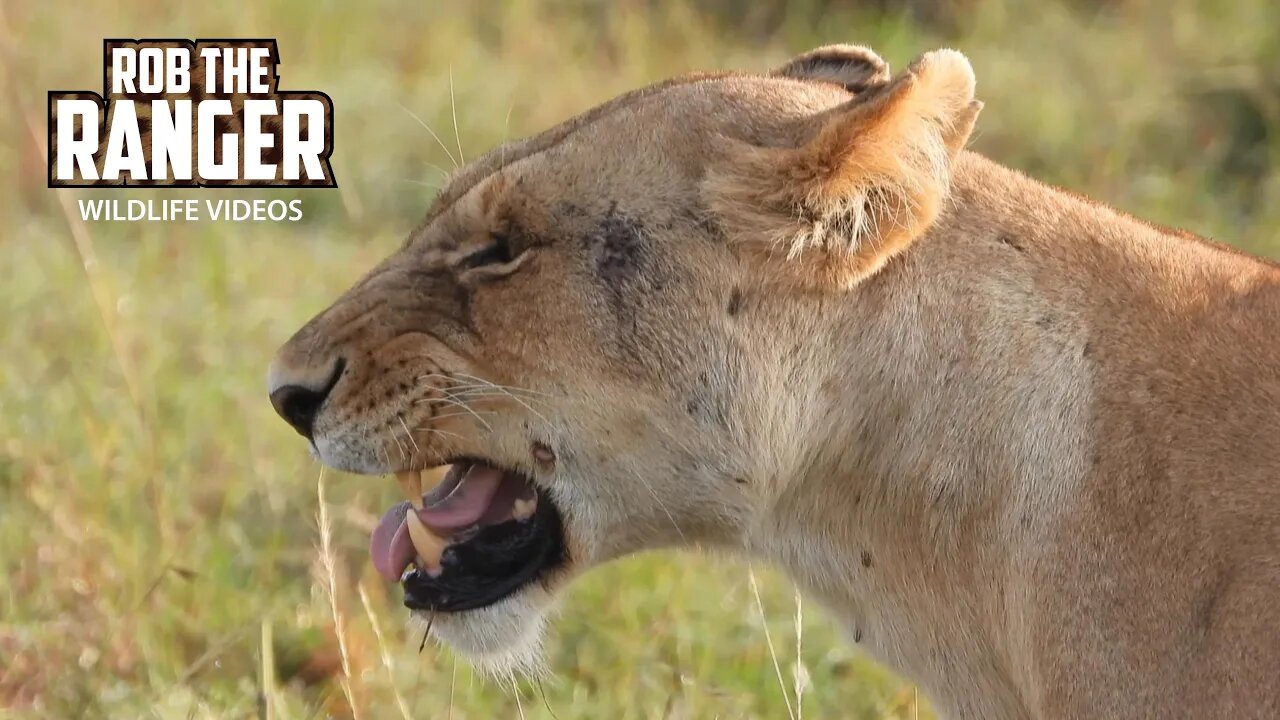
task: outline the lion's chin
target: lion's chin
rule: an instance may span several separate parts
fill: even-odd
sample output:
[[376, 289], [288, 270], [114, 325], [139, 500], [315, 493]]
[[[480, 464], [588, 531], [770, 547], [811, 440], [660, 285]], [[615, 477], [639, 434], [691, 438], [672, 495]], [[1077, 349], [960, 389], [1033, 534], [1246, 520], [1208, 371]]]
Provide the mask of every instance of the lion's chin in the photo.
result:
[[515, 674], [530, 677], [543, 677], [546, 673], [542, 643], [547, 614], [553, 602], [550, 592], [536, 585], [532, 585], [488, 606], [457, 613], [436, 613], [433, 620], [431, 612], [419, 611], [413, 613], [411, 623], [420, 633], [429, 625], [433, 637], [462, 656], [476, 668], [489, 676], [506, 681]]

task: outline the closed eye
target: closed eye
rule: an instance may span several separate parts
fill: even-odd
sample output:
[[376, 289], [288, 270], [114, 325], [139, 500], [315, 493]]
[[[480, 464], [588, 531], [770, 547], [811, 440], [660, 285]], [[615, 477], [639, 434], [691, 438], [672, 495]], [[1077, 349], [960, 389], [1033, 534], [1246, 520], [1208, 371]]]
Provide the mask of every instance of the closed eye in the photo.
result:
[[508, 238], [502, 235], [492, 235], [489, 243], [461, 259], [458, 266], [462, 269], [472, 269], [494, 265], [502, 265], [512, 262], [513, 258], [510, 244]]

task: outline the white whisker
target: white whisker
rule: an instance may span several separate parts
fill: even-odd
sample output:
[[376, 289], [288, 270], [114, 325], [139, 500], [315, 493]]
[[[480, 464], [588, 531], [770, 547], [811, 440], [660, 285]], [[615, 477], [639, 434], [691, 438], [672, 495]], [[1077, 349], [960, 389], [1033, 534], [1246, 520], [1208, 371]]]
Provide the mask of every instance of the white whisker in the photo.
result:
[[478, 412], [474, 411], [467, 412], [446, 413], [435, 415], [430, 418], [431, 421], [435, 421], [453, 418], [456, 417], [464, 417], [474, 415], [495, 415], [499, 414], [495, 412], [483, 411]]
[[449, 404], [455, 404], [462, 403], [466, 401], [478, 401], [490, 398], [506, 397], [503, 393], [498, 392], [487, 389], [475, 389], [456, 393], [451, 391], [440, 391], [440, 395], [436, 400]]
[[499, 385], [473, 376], [458, 373], [459, 377], [477, 380], [479, 382], [468, 384], [463, 384], [456, 377], [440, 373], [429, 373], [415, 376], [415, 382], [432, 379], [441, 379], [451, 383], [448, 390], [482, 388], [502, 388], [508, 391], [526, 394], [532, 396], [549, 397], [555, 397], [554, 395], [516, 386]]
[[401, 178], [399, 181], [424, 187], [437, 192], [443, 187], [443, 186], [419, 180], [405, 178]]
[[456, 684], [457, 658], [454, 655], [452, 664], [451, 679], [449, 699], [449, 707], [447, 720], [452, 720], [453, 716], [454, 700], [454, 696]]
[[447, 146], [443, 143], [433, 130], [417, 115], [411, 110], [402, 104], [398, 103], [400, 107], [424, 128], [433, 138], [454, 164], [455, 168], [461, 167], [459, 163]]
[[545, 424], [551, 425], [550, 421], [540, 413], [535, 410], [527, 403], [509, 391], [506, 387], [489, 382], [481, 378], [468, 375], [462, 373], [458, 373], [459, 376], [478, 382], [487, 384], [493, 389], [503, 393], [522, 406], [531, 413], [536, 416]]
[[505, 168], [505, 146], [507, 142], [509, 133], [509, 122], [511, 114], [514, 108], [514, 103], [510, 103], [504, 122], [504, 128], [502, 140], [499, 146], [500, 150], [500, 154], [499, 173]]
[[465, 164], [465, 157], [462, 149], [458, 127], [454, 91], [454, 87], [452, 71], [451, 65], [449, 68], [449, 84], [451, 108], [452, 117], [459, 158], [461, 159], [461, 164]]
[[555, 397], [547, 393], [537, 391], [527, 388], [494, 383], [491, 381], [464, 373], [456, 373], [457, 376], [474, 381], [483, 385], [508, 391], [516, 391], [544, 397]]
[[[440, 430], [436, 428], [422, 426], [424, 427], [416, 427], [414, 430], [434, 433], [439, 435], [452, 437], [461, 440], [465, 440], [462, 436], [448, 431]], [[438, 451], [436, 455], [439, 455]]]
[[420, 454], [421, 450], [415, 440], [404, 419], [403, 415], [397, 413], [397, 418], [405, 432], [410, 442], [413, 446], [416, 454]]
[[391, 434], [391, 438], [395, 443], [399, 451], [401, 456], [403, 460], [408, 460], [408, 455], [404, 446], [400, 441], [397, 436], [393, 431]]
[[444, 178], [447, 179], [451, 176], [451, 173], [443, 168], [433, 163], [426, 161], [422, 161], [425, 165], [441, 173]]
[[479, 423], [485, 427], [487, 431], [492, 432], [493, 430], [492, 426], [485, 420], [474, 410], [464, 403], [450, 398], [441, 398], [441, 402], [447, 406], [458, 408], [472, 415]]
[[523, 395], [518, 391], [514, 392], [482, 386], [472, 386], [459, 389], [451, 389], [448, 391], [452, 397], [482, 397], [505, 396], [519, 396], [532, 402], [537, 402], [541, 399], [527, 395]]
[[513, 693], [517, 706], [519, 717], [524, 720], [525, 716], [520, 698], [519, 690], [515, 678], [514, 673], [510, 673], [509, 678]]
[[[491, 410], [478, 410], [469, 408], [465, 408], [466, 412], [462, 413], [449, 413], [429, 416], [429, 420], [442, 419], [448, 417], [453, 417], [462, 414], [468, 414], [486, 416], [500, 415], [499, 412]], [[443, 398], [426, 398], [413, 402], [414, 405], [430, 405], [439, 404], [449, 408], [455, 407], [459, 406], [457, 402], [451, 402], [452, 398], [445, 397]]]

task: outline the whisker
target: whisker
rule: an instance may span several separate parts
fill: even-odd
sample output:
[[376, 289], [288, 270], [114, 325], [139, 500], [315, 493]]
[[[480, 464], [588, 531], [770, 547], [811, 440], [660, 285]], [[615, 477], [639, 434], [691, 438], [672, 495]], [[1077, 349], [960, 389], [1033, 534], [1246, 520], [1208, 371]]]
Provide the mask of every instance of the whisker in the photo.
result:
[[[454, 384], [452, 387], [495, 387], [536, 396], [549, 397], [555, 397], [555, 395], [526, 388], [515, 386], [497, 384], [487, 380], [463, 373], [456, 373], [456, 376], [440, 373], [428, 373], [423, 375], [416, 376], [415, 380], [419, 381], [433, 378], [446, 380]], [[462, 385], [456, 377], [460, 377], [477, 381], [473, 384]]]
[[560, 720], [558, 716], [550, 705], [547, 698], [543, 682], [540, 677], [536, 682], [540, 694], [544, 704], [544, 706], [551, 715], [554, 720]]
[[506, 394], [510, 394], [514, 392], [526, 393], [531, 395], [551, 397], [545, 393], [538, 392], [530, 389], [498, 383], [479, 377], [463, 373], [455, 373], [456, 377], [462, 378], [473, 381], [473, 385], [467, 385], [462, 387], [479, 387], [497, 390]]
[[404, 446], [400, 441], [397, 436], [393, 431], [391, 434], [391, 438], [395, 443], [399, 451], [402, 459], [408, 460], [408, 456]]
[[[424, 400], [415, 401], [412, 403], [416, 405], [423, 404], [431, 404], [441, 402], [440, 400], [434, 399], [422, 399]], [[481, 415], [499, 415], [498, 411], [482, 410], [473, 410], [472, 412]], [[439, 419], [456, 416], [458, 414], [450, 413], [449, 414], [433, 415], [428, 419]], [[447, 401], [441, 403], [449, 407], [453, 407], [456, 405]]]
[[474, 385], [472, 386], [457, 386], [449, 388], [436, 388], [436, 391], [445, 397], [457, 397], [475, 394], [475, 392], [490, 389], [483, 386]]
[[433, 386], [433, 389], [444, 390], [456, 390], [489, 387], [478, 383], [470, 383], [464, 384], [446, 375], [432, 373], [424, 375], [415, 376], [415, 381], [421, 381], [433, 379], [443, 379], [450, 380], [452, 384], [445, 387], [437, 387]]
[[417, 115], [411, 110], [402, 104], [396, 103], [407, 113], [425, 129], [433, 138], [454, 164], [455, 168], [461, 167], [459, 163], [447, 146], [443, 143], [433, 130]]
[[451, 679], [449, 701], [449, 707], [447, 720], [452, 720], [453, 716], [454, 701], [456, 681], [457, 661], [457, 657], [454, 655], [452, 664]]
[[512, 393], [504, 387], [484, 380], [484, 379], [459, 373], [459, 376], [479, 382], [488, 384], [493, 389], [503, 393], [522, 406], [531, 413], [536, 416], [546, 424], [551, 425], [550, 421], [540, 413], [535, 410], [527, 403]]
[[510, 103], [504, 122], [504, 128], [502, 140], [499, 146], [500, 150], [500, 154], [499, 173], [505, 168], [505, 146], [507, 142], [509, 133], [509, 121], [514, 107], [514, 103]]
[[519, 689], [516, 682], [514, 673], [510, 673], [509, 678], [520, 718], [524, 720], [525, 716], [520, 698]]
[[537, 391], [527, 388], [494, 383], [491, 381], [464, 373], [456, 373], [457, 376], [477, 382], [482, 384], [501, 389], [518, 391], [546, 397], [554, 397], [553, 395]]
[[[530, 395], [524, 395], [518, 388], [515, 393], [503, 390], [500, 386], [486, 385], [457, 385], [448, 388], [440, 387], [432, 388], [438, 393], [445, 398], [466, 397], [476, 397], [509, 396], [514, 394], [532, 402], [541, 402], [543, 398]], [[427, 398], [423, 402], [430, 402], [433, 398]]]
[[462, 398], [470, 398], [481, 399], [487, 397], [496, 397], [501, 396], [501, 393], [491, 392], [487, 392], [487, 389], [470, 390], [457, 392], [445, 390], [440, 390], [438, 400], [445, 404], [462, 402]]
[[[410, 405], [432, 405], [439, 401], [440, 404], [449, 405], [449, 401], [454, 399], [450, 396], [442, 397], [423, 397], [410, 403]], [[475, 410], [482, 415], [498, 415], [497, 411], [491, 410]]]
[[[457, 413], [444, 413], [432, 416], [431, 420], [445, 419], [462, 415], [483, 415], [488, 416], [501, 415], [497, 411], [479, 410], [473, 410], [469, 409], [465, 412]], [[445, 403], [447, 407], [457, 407], [450, 403]]]
[[465, 164], [465, 157], [462, 148], [458, 128], [454, 90], [454, 85], [451, 64], [449, 70], [449, 83], [451, 110], [453, 123], [459, 158], [461, 159], [461, 164]]
[[[435, 415], [430, 418], [431, 421], [436, 421], [471, 415], [474, 413], [464, 412], [458, 412], [456, 413], [446, 413]], [[499, 413], [484, 411], [476, 414], [491, 415], [496, 415]], [[429, 428], [434, 426], [425, 426]]]
[[[419, 427], [415, 430], [434, 433], [443, 436], [452, 437], [462, 441], [465, 439], [461, 436], [451, 432], [429, 427]], [[438, 457], [441, 454], [437, 452]]]
[[450, 398], [443, 398], [443, 403], [450, 407], [457, 407], [469, 413], [491, 433], [493, 431], [492, 426], [471, 408], [464, 403]]
[[421, 450], [415, 440], [404, 419], [403, 415], [397, 413], [397, 418], [414, 448], [416, 454], [420, 454]]
[[401, 178], [399, 182], [403, 182], [420, 186], [437, 192], [443, 187], [440, 185], [434, 184], [419, 180], [405, 178]]
[[[519, 393], [513, 393], [490, 387], [471, 387], [466, 389], [443, 391], [454, 397], [478, 398], [502, 396], [510, 396], [519, 397]], [[541, 401], [541, 398], [537, 398], [529, 396], [523, 396], [523, 399], [533, 402]]]
[[428, 161], [422, 161], [424, 165], [441, 173], [443, 177], [447, 180], [451, 175], [449, 171], [435, 164]]

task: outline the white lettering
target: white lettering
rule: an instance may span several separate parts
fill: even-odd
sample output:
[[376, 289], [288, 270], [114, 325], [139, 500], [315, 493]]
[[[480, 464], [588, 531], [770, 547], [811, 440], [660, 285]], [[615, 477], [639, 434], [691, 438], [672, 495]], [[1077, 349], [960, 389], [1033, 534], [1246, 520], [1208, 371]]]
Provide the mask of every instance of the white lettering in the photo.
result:
[[192, 153], [191, 148], [191, 121], [192, 117], [191, 100], [187, 99], [174, 100], [172, 107], [167, 101], [157, 100], [152, 102], [152, 123], [151, 140], [152, 144], [151, 163], [152, 179], [163, 180], [168, 178], [168, 169], [172, 167], [174, 180], [191, 180]]
[[[324, 122], [324, 106], [320, 101], [311, 99], [284, 100], [283, 137], [284, 180], [299, 180], [299, 162], [305, 169], [309, 180], [322, 180], [324, 176], [320, 157], [324, 150], [325, 141]], [[299, 137], [301, 130], [301, 117], [307, 117], [307, 136], [305, 140]]]
[[104, 180], [114, 180], [119, 179], [121, 171], [128, 171], [131, 180], [146, 179], [146, 165], [134, 102], [130, 100], [115, 100], [111, 105], [108, 140], [102, 175]]
[[136, 49], [127, 47], [113, 47], [112, 52], [112, 93], [116, 95], [125, 94], [132, 94], [136, 92], [135, 82], [136, 72]]
[[219, 115], [231, 115], [231, 104], [229, 100], [219, 100], [207, 100], [199, 104], [198, 117], [198, 137], [197, 160], [199, 175], [205, 180], [232, 180], [236, 178], [239, 165], [238, 150], [238, 137], [230, 132], [222, 135], [222, 163], [216, 162], [214, 150], [216, 131], [215, 117]]
[[[57, 104], [57, 149], [56, 176], [61, 181], [75, 181], [77, 166], [82, 180], [91, 181], [99, 179], [93, 157], [99, 146], [98, 127], [98, 105], [95, 101], [86, 99], [58, 99]], [[75, 136], [76, 118], [80, 118], [81, 136]]]
[[252, 180], [273, 180], [276, 173], [276, 163], [262, 163], [262, 151], [272, 147], [274, 143], [273, 135], [262, 132], [262, 120], [264, 116], [275, 115], [277, 111], [275, 100], [246, 99], [243, 104], [244, 118], [244, 178]]

